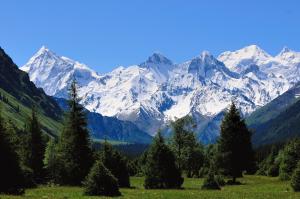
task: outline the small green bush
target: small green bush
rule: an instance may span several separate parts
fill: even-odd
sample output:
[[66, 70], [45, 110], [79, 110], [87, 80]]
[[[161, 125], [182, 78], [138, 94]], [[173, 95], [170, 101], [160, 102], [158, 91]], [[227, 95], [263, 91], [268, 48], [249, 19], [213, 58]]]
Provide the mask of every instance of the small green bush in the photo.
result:
[[217, 181], [216, 181], [214, 173], [210, 171], [204, 180], [203, 184], [201, 188], [201, 189], [208, 190], [220, 190], [220, 187]]
[[84, 183], [83, 182], [85, 189], [85, 194], [88, 195], [92, 195], [113, 196], [117, 196], [121, 195], [119, 191], [118, 182], [117, 180], [108, 169], [104, 166], [102, 162], [98, 161], [96, 161], [89, 173]]

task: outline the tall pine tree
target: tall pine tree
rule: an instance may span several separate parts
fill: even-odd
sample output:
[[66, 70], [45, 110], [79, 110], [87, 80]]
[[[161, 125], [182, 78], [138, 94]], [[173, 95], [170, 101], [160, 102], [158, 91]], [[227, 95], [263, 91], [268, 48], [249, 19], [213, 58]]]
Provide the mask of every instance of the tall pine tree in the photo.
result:
[[86, 116], [83, 107], [79, 103], [80, 99], [77, 93], [77, 85], [75, 79], [71, 85], [69, 92], [70, 97], [69, 102], [69, 110], [67, 114], [66, 114], [64, 127], [59, 139], [58, 148], [58, 156], [59, 164], [62, 165], [59, 176], [62, 178], [59, 180], [61, 184], [76, 185], [80, 185], [83, 180], [88, 173], [90, 168], [92, 164], [92, 154], [91, 147], [87, 125]]
[[23, 193], [24, 183], [24, 178], [19, 162], [18, 156], [14, 149], [13, 145], [10, 141], [9, 136], [5, 127], [5, 124], [1, 115], [1, 109], [0, 112], [0, 193], [11, 194], [19, 194]]
[[29, 119], [27, 129], [30, 135], [29, 140], [30, 155], [28, 163], [29, 163], [29, 168], [31, 168], [33, 172], [33, 177], [35, 182], [39, 183], [43, 181], [44, 175], [44, 166], [43, 162], [45, 150], [45, 144], [43, 140], [41, 128], [40, 123], [39, 124], [37, 113], [35, 107], [33, 107], [32, 110], [31, 116]]
[[173, 153], [165, 143], [163, 138], [160, 132], [158, 132], [148, 152], [147, 157], [145, 168], [145, 180], [144, 185], [146, 189], [161, 189], [176, 188], [180, 188], [183, 182], [183, 178], [181, 177], [181, 173], [180, 169], [176, 166], [175, 158]]
[[221, 127], [221, 132], [218, 145], [218, 152], [219, 166], [224, 174], [232, 177], [232, 183], [236, 183], [236, 178], [242, 176], [242, 172], [246, 170], [251, 170], [254, 164], [254, 153], [252, 149], [251, 138], [251, 133], [248, 129], [243, 119], [241, 119], [239, 112], [236, 107], [234, 103], [232, 102], [229, 112], [225, 116], [222, 122]]
[[105, 141], [103, 147], [103, 149], [100, 155], [100, 158], [106, 168], [110, 170], [113, 175], [117, 178], [119, 186], [122, 187], [130, 187], [129, 170], [127, 166], [127, 162], [125, 158], [120, 154], [120, 152], [114, 149], [113, 149], [112, 145]]

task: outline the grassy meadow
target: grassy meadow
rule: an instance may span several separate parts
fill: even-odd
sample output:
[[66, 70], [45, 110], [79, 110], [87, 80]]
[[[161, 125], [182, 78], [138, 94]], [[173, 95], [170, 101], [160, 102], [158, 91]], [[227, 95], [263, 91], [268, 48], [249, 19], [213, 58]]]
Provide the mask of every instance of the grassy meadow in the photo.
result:
[[[143, 187], [143, 178], [139, 177], [131, 177], [131, 183], [134, 188], [128, 189], [121, 189], [122, 195], [123, 196], [115, 198], [132, 199], [191, 199], [208, 199], [212, 198], [219, 199], [300, 199], [300, 193], [296, 193], [292, 191], [289, 185], [289, 182], [283, 182], [278, 180], [278, 178], [265, 177], [261, 176], [246, 176], [240, 180], [243, 185], [227, 186], [223, 187], [221, 191], [206, 191], [200, 189], [203, 179], [190, 178], [186, 178], [182, 190], [145, 190]], [[21, 198], [36, 199], [51, 199], [86, 198], [108, 198], [106, 197], [99, 197], [83, 196], [83, 189], [79, 187], [54, 187], [42, 186], [40, 187], [26, 190], [25, 195], [21, 196], [10, 196], [0, 195], [0, 199], [13, 198], [17, 199]]]

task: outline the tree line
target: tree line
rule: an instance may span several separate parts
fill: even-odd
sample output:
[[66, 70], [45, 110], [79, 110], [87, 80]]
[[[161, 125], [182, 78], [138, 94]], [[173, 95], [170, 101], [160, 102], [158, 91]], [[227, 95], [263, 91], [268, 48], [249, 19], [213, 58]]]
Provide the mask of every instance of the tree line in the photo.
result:
[[[23, 130], [17, 132], [10, 121], [5, 121], [0, 115], [0, 193], [15, 194], [22, 194], [27, 187], [33, 187], [39, 184], [47, 184], [78, 186], [83, 186], [85, 195], [96, 195], [117, 196], [121, 195], [119, 187], [130, 187], [130, 175], [144, 176], [144, 188], [149, 189], [181, 189], [185, 177], [205, 177], [202, 189], [221, 189], [221, 186], [239, 184], [238, 178], [242, 177], [244, 173], [253, 174], [257, 169], [255, 157], [251, 142], [251, 134], [233, 102], [223, 120], [221, 126], [220, 137], [216, 144], [204, 146], [198, 141], [193, 131], [195, 125], [191, 117], [184, 117], [171, 123], [173, 133], [170, 139], [163, 138], [162, 132], [158, 132], [149, 148], [138, 158], [131, 160], [127, 158], [106, 141], [102, 145], [99, 149], [92, 148], [92, 141], [89, 136], [84, 108], [79, 103], [78, 91], [74, 80], [69, 89], [68, 111], [65, 115], [63, 128], [57, 137], [49, 137], [42, 133], [37, 111], [33, 107], [32, 112]], [[293, 141], [287, 147], [275, 157], [275, 152], [269, 155], [267, 159], [260, 163], [257, 172], [264, 173], [273, 172], [274, 163], [278, 156], [282, 157], [278, 171], [283, 179], [289, 179], [292, 175], [292, 188], [299, 182], [300, 170], [295, 163], [299, 158], [300, 141]]]

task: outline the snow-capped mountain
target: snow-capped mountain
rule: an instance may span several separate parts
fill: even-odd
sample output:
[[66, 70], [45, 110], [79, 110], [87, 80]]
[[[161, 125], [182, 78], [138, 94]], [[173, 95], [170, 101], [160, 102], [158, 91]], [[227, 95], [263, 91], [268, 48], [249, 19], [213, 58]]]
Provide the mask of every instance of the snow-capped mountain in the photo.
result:
[[98, 77], [97, 73], [90, 69], [85, 65], [65, 57], [61, 57], [57, 55], [53, 52], [48, 49], [44, 46], [30, 59], [28, 63], [20, 68], [29, 74], [31, 80], [35, 83], [37, 87], [43, 88], [45, 92], [49, 95], [59, 97], [67, 97], [67, 91], [68, 83], [75, 77], [78, 82], [81, 86], [85, 86], [92, 81], [96, 80]]
[[175, 64], [160, 53], [154, 53], [144, 63], [127, 67], [119, 67], [107, 74], [99, 74], [90, 69], [85, 65], [64, 57], [58, 56], [43, 46], [21, 69], [29, 73], [30, 78], [38, 87], [42, 87], [47, 94], [59, 97], [66, 97], [69, 82], [75, 77], [80, 87], [81, 102], [89, 111], [100, 113], [105, 116], [113, 116], [123, 120], [132, 121], [140, 128], [152, 135], [160, 128], [171, 120], [182, 117], [189, 114], [194, 116], [199, 124], [199, 139], [205, 142], [213, 141], [218, 134], [218, 127], [224, 111], [233, 99], [237, 104], [245, 116], [259, 107], [264, 105], [290, 88], [299, 78], [300, 58], [299, 54], [286, 48], [278, 55], [273, 57], [262, 50], [257, 46], [253, 45], [234, 52], [224, 52], [217, 59], [207, 51], [202, 52], [199, 56], [180, 64]]

